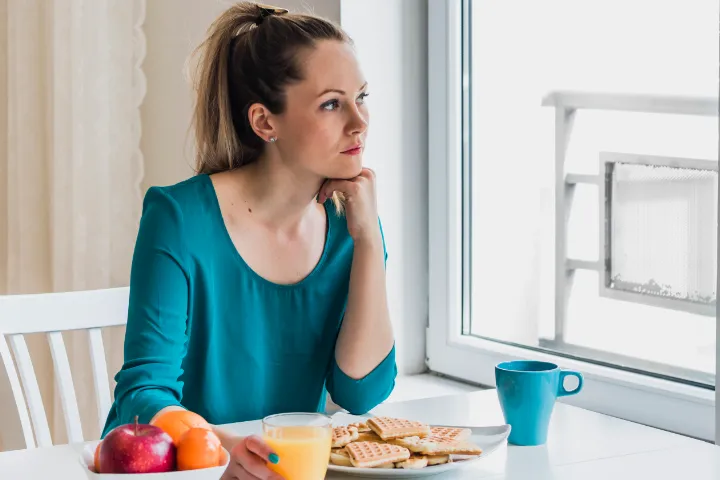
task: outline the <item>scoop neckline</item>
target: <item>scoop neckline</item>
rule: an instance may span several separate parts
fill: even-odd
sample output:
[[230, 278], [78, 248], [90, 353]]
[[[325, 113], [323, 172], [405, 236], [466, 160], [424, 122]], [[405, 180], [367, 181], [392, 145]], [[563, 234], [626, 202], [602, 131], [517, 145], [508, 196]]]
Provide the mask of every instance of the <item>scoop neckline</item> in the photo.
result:
[[320, 258], [312, 270], [303, 278], [297, 282], [288, 284], [282, 284], [270, 281], [255, 271], [244, 259], [233, 242], [226, 225], [223, 217], [214, 183], [208, 174], [200, 174], [205, 178], [205, 182], [209, 187], [213, 213], [218, 221], [223, 241], [231, 251], [231, 254], [243, 269], [247, 270], [253, 278], [262, 283], [277, 289], [294, 289], [306, 286], [319, 272], [323, 267], [329, 254], [328, 253], [333, 231], [333, 223], [328, 206], [328, 200], [323, 205], [326, 217], [326, 227], [325, 242], [323, 247], [323, 251]]

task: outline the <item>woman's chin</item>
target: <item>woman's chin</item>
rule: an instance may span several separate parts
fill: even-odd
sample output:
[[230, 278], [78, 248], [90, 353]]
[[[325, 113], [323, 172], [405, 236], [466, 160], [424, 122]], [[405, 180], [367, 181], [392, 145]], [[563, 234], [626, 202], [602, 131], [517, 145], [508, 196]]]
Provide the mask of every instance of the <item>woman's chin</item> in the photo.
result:
[[342, 179], [348, 180], [357, 177], [362, 171], [363, 166], [361, 156], [355, 157], [350, 161], [346, 161], [345, 165], [339, 166], [338, 168], [334, 168], [330, 175], [327, 175], [331, 178]]

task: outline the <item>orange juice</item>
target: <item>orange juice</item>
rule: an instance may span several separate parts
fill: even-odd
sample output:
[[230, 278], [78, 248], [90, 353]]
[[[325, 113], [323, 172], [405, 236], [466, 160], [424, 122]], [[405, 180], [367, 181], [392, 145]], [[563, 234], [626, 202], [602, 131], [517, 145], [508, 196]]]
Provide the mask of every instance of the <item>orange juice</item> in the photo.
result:
[[332, 433], [332, 421], [330, 417], [317, 413], [282, 413], [263, 418], [263, 436], [265, 441], [279, 458], [278, 464], [268, 463], [269, 468], [282, 476], [287, 480], [324, 480], [328, 465], [331, 447]]
[[302, 426], [286, 426], [275, 429], [270, 433], [264, 434], [264, 439], [280, 459], [278, 465], [268, 464], [270, 469], [280, 474], [287, 480], [324, 480], [328, 465], [331, 446], [331, 429], [324, 427]]

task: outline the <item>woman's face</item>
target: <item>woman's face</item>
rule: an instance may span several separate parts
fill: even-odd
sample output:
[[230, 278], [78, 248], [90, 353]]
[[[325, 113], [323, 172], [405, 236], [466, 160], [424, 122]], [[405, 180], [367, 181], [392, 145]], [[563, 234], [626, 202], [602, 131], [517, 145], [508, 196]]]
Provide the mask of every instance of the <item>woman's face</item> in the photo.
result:
[[286, 92], [286, 110], [280, 115], [274, 116], [273, 126], [277, 133], [277, 148], [282, 158], [297, 167], [323, 178], [349, 179], [358, 175], [362, 168], [362, 156], [364, 149], [369, 119], [368, 110], [365, 101], [367, 86], [352, 48], [344, 42], [332, 41], [322, 41], [301, 56], [300, 62], [304, 77], [302, 81], [288, 86]]

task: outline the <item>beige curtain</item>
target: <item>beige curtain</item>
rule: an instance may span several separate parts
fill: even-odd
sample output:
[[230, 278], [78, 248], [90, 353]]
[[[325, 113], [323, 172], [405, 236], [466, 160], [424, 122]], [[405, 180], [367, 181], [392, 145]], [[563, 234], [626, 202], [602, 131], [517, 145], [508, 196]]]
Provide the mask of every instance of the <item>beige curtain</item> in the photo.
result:
[[[145, 78], [140, 67], [145, 54], [145, 41], [141, 27], [145, 13], [145, 0], [0, 0], [0, 294], [30, 293], [92, 289], [126, 285], [141, 206], [142, 155], [139, 149], [140, 131], [139, 107], [145, 94]], [[93, 421], [95, 406], [86, 340], [81, 333], [65, 334], [86, 439], [99, 437]], [[30, 339], [32, 354], [55, 443], [66, 442], [60, 406], [54, 392], [51, 361], [44, 337]], [[111, 376], [121, 367], [123, 330], [105, 332], [109, 371]], [[15, 408], [12, 399], [0, 398], [0, 412]]]

